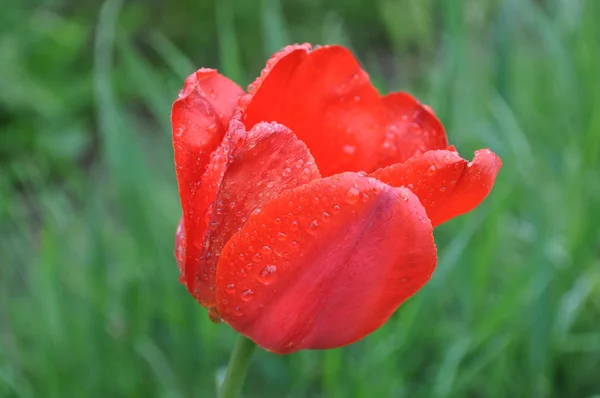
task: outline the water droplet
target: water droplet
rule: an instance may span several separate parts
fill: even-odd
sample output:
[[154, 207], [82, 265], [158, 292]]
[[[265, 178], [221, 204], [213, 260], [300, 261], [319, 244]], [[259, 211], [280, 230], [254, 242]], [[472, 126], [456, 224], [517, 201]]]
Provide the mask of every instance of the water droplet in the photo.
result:
[[293, 231], [297, 231], [299, 227], [297, 221], [292, 221], [290, 224], [290, 229]]
[[368, 175], [368, 173], [364, 171], [359, 171], [356, 173], [360, 176], [364, 177]]
[[409, 184], [408, 183], [407, 188], [412, 190], [414, 187], [414, 185], [413, 184]]
[[283, 241], [285, 240], [287, 236], [286, 234], [282, 232], [278, 232], [277, 234], [277, 238], [279, 241]]
[[184, 96], [184, 90], [182, 89], [181, 88], [178, 92], [178, 97], [181, 98]]
[[245, 268], [249, 270], [252, 269], [253, 265], [252, 263], [247, 263], [245, 266]]
[[414, 122], [412, 122], [409, 128], [410, 132], [416, 135], [420, 135], [422, 133], [422, 129], [420, 125], [418, 123]]
[[342, 149], [344, 153], [350, 156], [353, 156], [356, 150], [356, 147], [352, 145], [344, 145]]
[[269, 246], [266, 245], [261, 248], [261, 252], [266, 255], [267, 255], [271, 254], [272, 250], [270, 246]]
[[332, 207], [333, 211], [336, 212], [340, 211], [340, 209], [341, 209], [339, 204], [334, 204]]
[[352, 187], [347, 191], [346, 196], [346, 202], [350, 204], [354, 204], [358, 202], [360, 197], [360, 192], [356, 187]]
[[292, 172], [291, 168], [287, 167], [282, 171], [281, 175], [284, 177], [288, 177], [290, 176]]
[[259, 277], [259, 281], [264, 284], [269, 284], [275, 281], [276, 279], [276, 273], [277, 267], [274, 265], [268, 265], [260, 272]]
[[238, 316], [243, 316], [243, 313], [240, 306], [236, 306], [234, 312], [235, 315]]
[[408, 201], [408, 198], [406, 194], [404, 193], [402, 193], [401, 196], [403, 201], [406, 202]]
[[366, 203], [369, 199], [370, 198], [368, 194], [364, 193], [361, 196], [361, 202]]
[[262, 261], [260, 260], [262, 259], [260, 254], [259, 253], [255, 253], [252, 258], [253, 261], [258, 263], [258, 262]]
[[243, 291], [242, 291], [240, 295], [241, 299], [246, 302], [247, 302], [251, 301], [254, 297], [254, 291], [251, 289], [247, 289]]
[[304, 165], [304, 160], [302, 159], [298, 159], [295, 164], [295, 167], [299, 169]]
[[322, 220], [325, 221], [329, 220], [331, 216], [330, 213], [326, 212], [323, 212], [322, 215]]
[[221, 319], [219, 314], [215, 307], [212, 307], [208, 309], [208, 313], [210, 321], [216, 324], [220, 324], [221, 323]]
[[443, 192], [447, 189], [443, 186], [441, 186], [440, 189], [441, 192]]
[[427, 173], [429, 175], [433, 175], [435, 173], [436, 169], [437, 168], [433, 165], [432, 165], [428, 168]]
[[277, 225], [281, 223], [281, 219], [278, 217], [277, 216], [274, 220], [274, 223]]
[[228, 294], [232, 294], [236, 292], [236, 288], [234, 284], [231, 283], [226, 285], [225, 290]]
[[308, 232], [312, 233], [316, 233], [317, 228], [319, 227], [319, 223], [317, 220], [312, 220], [308, 226]]
[[270, 181], [266, 183], [267, 188], [272, 188], [274, 186], [274, 182]]

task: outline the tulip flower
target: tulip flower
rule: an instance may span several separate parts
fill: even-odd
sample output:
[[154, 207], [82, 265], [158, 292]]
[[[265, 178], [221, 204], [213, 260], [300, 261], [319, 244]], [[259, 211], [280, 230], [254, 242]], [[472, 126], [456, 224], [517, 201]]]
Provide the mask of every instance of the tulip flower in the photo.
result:
[[464, 160], [448, 142], [444, 128], [431, 109], [404, 92], [379, 95], [352, 54], [340, 45], [312, 48], [306, 44], [289, 46], [274, 55], [247, 92], [213, 69], [201, 69], [188, 77], [171, 111], [176, 172], [183, 214], [176, 235], [176, 256], [182, 282], [215, 322], [222, 321], [270, 352], [285, 354], [304, 349], [327, 349], [351, 344], [382, 326], [400, 305], [419, 290], [431, 278], [437, 259], [432, 228], [475, 208], [490, 193], [502, 161], [488, 149], [479, 150], [472, 161]]

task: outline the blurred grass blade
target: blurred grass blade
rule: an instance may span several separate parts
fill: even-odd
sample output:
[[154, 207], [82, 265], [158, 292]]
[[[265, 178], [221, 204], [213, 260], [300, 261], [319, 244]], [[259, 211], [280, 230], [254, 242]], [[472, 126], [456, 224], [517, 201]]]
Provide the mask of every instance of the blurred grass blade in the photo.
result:
[[185, 78], [198, 69], [190, 59], [171, 41], [163, 34], [157, 31], [153, 31], [150, 36], [150, 42], [155, 50], [182, 82]]
[[99, 124], [106, 141], [108, 156], [113, 156], [111, 163], [118, 163], [121, 159], [117, 156], [120, 152], [118, 145], [118, 135], [121, 128], [120, 116], [117, 111], [115, 98], [112, 89], [111, 71], [114, 56], [113, 51], [116, 38], [116, 30], [119, 13], [122, 6], [122, 0], [106, 0], [101, 8], [97, 27], [94, 46], [94, 83]]
[[220, 0], [215, 3], [217, 29], [221, 69], [221, 73], [241, 85], [246, 81], [246, 78], [241, 61], [240, 54], [240, 50], [236, 34], [235, 25], [234, 0]]
[[289, 44], [291, 44], [289, 34], [288, 34], [280, 0], [261, 0], [260, 5], [260, 20], [262, 31], [262, 38], [265, 50], [264, 54], [267, 58], [280, 49]]

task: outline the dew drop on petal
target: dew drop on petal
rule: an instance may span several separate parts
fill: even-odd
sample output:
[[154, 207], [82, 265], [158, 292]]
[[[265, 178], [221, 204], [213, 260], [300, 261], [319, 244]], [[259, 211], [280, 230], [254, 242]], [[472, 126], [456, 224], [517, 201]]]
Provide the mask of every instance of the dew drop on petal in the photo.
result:
[[352, 145], [344, 145], [342, 149], [343, 151], [346, 155], [352, 156], [354, 155], [356, 151], [356, 147]]
[[299, 227], [297, 221], [292, 221], [290, 224], [290, 229], [293, 231], [297, 231]]
[[317, 220], [313, 220], [309, 223], [308, 228], [308, 232], [311, 233], [315, 233], [319, 226], [319, 222]]
[[251, 289], [247, 289], [243, 291], [242, 291], [240, 295], [241, 299], [246, 302], [253, 300], [255, 294], [253, 290]]
[[231, 283], [226, 285], [225, 290], [228, 294], [232, 294], [236, 292], [236, 288], [234, 284]]
[[347, 191], [346, 196], [346, 202], [350, 204], [354, 204], [358, 202], [360, 198], [360, 194], [359, 190], [355, 187], [352, 187]]
[[414, 134], [419, 135], [422, 133], [422, 128], [420, 124], [416, 122], [414, 122], [409, 126], [409, 130]]
[[266, 285], [272, 283], [276, 280], [276, 273], [277, 267], [274, 265], [268, 265], [260, 272], [259, 276], [259, 280], [261, 283]]

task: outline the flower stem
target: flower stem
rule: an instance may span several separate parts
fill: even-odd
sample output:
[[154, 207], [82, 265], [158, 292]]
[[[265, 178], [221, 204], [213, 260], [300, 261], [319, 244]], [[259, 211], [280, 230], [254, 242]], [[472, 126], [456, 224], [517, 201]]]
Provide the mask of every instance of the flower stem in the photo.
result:
[[237, 398], [242, 387], [249, 362], [253, 352], [256, 346], [254, 342], [242, 335], [239, 335], [233, 349], [229, 362], [223, 383], [220, 389], [219, 398]]

